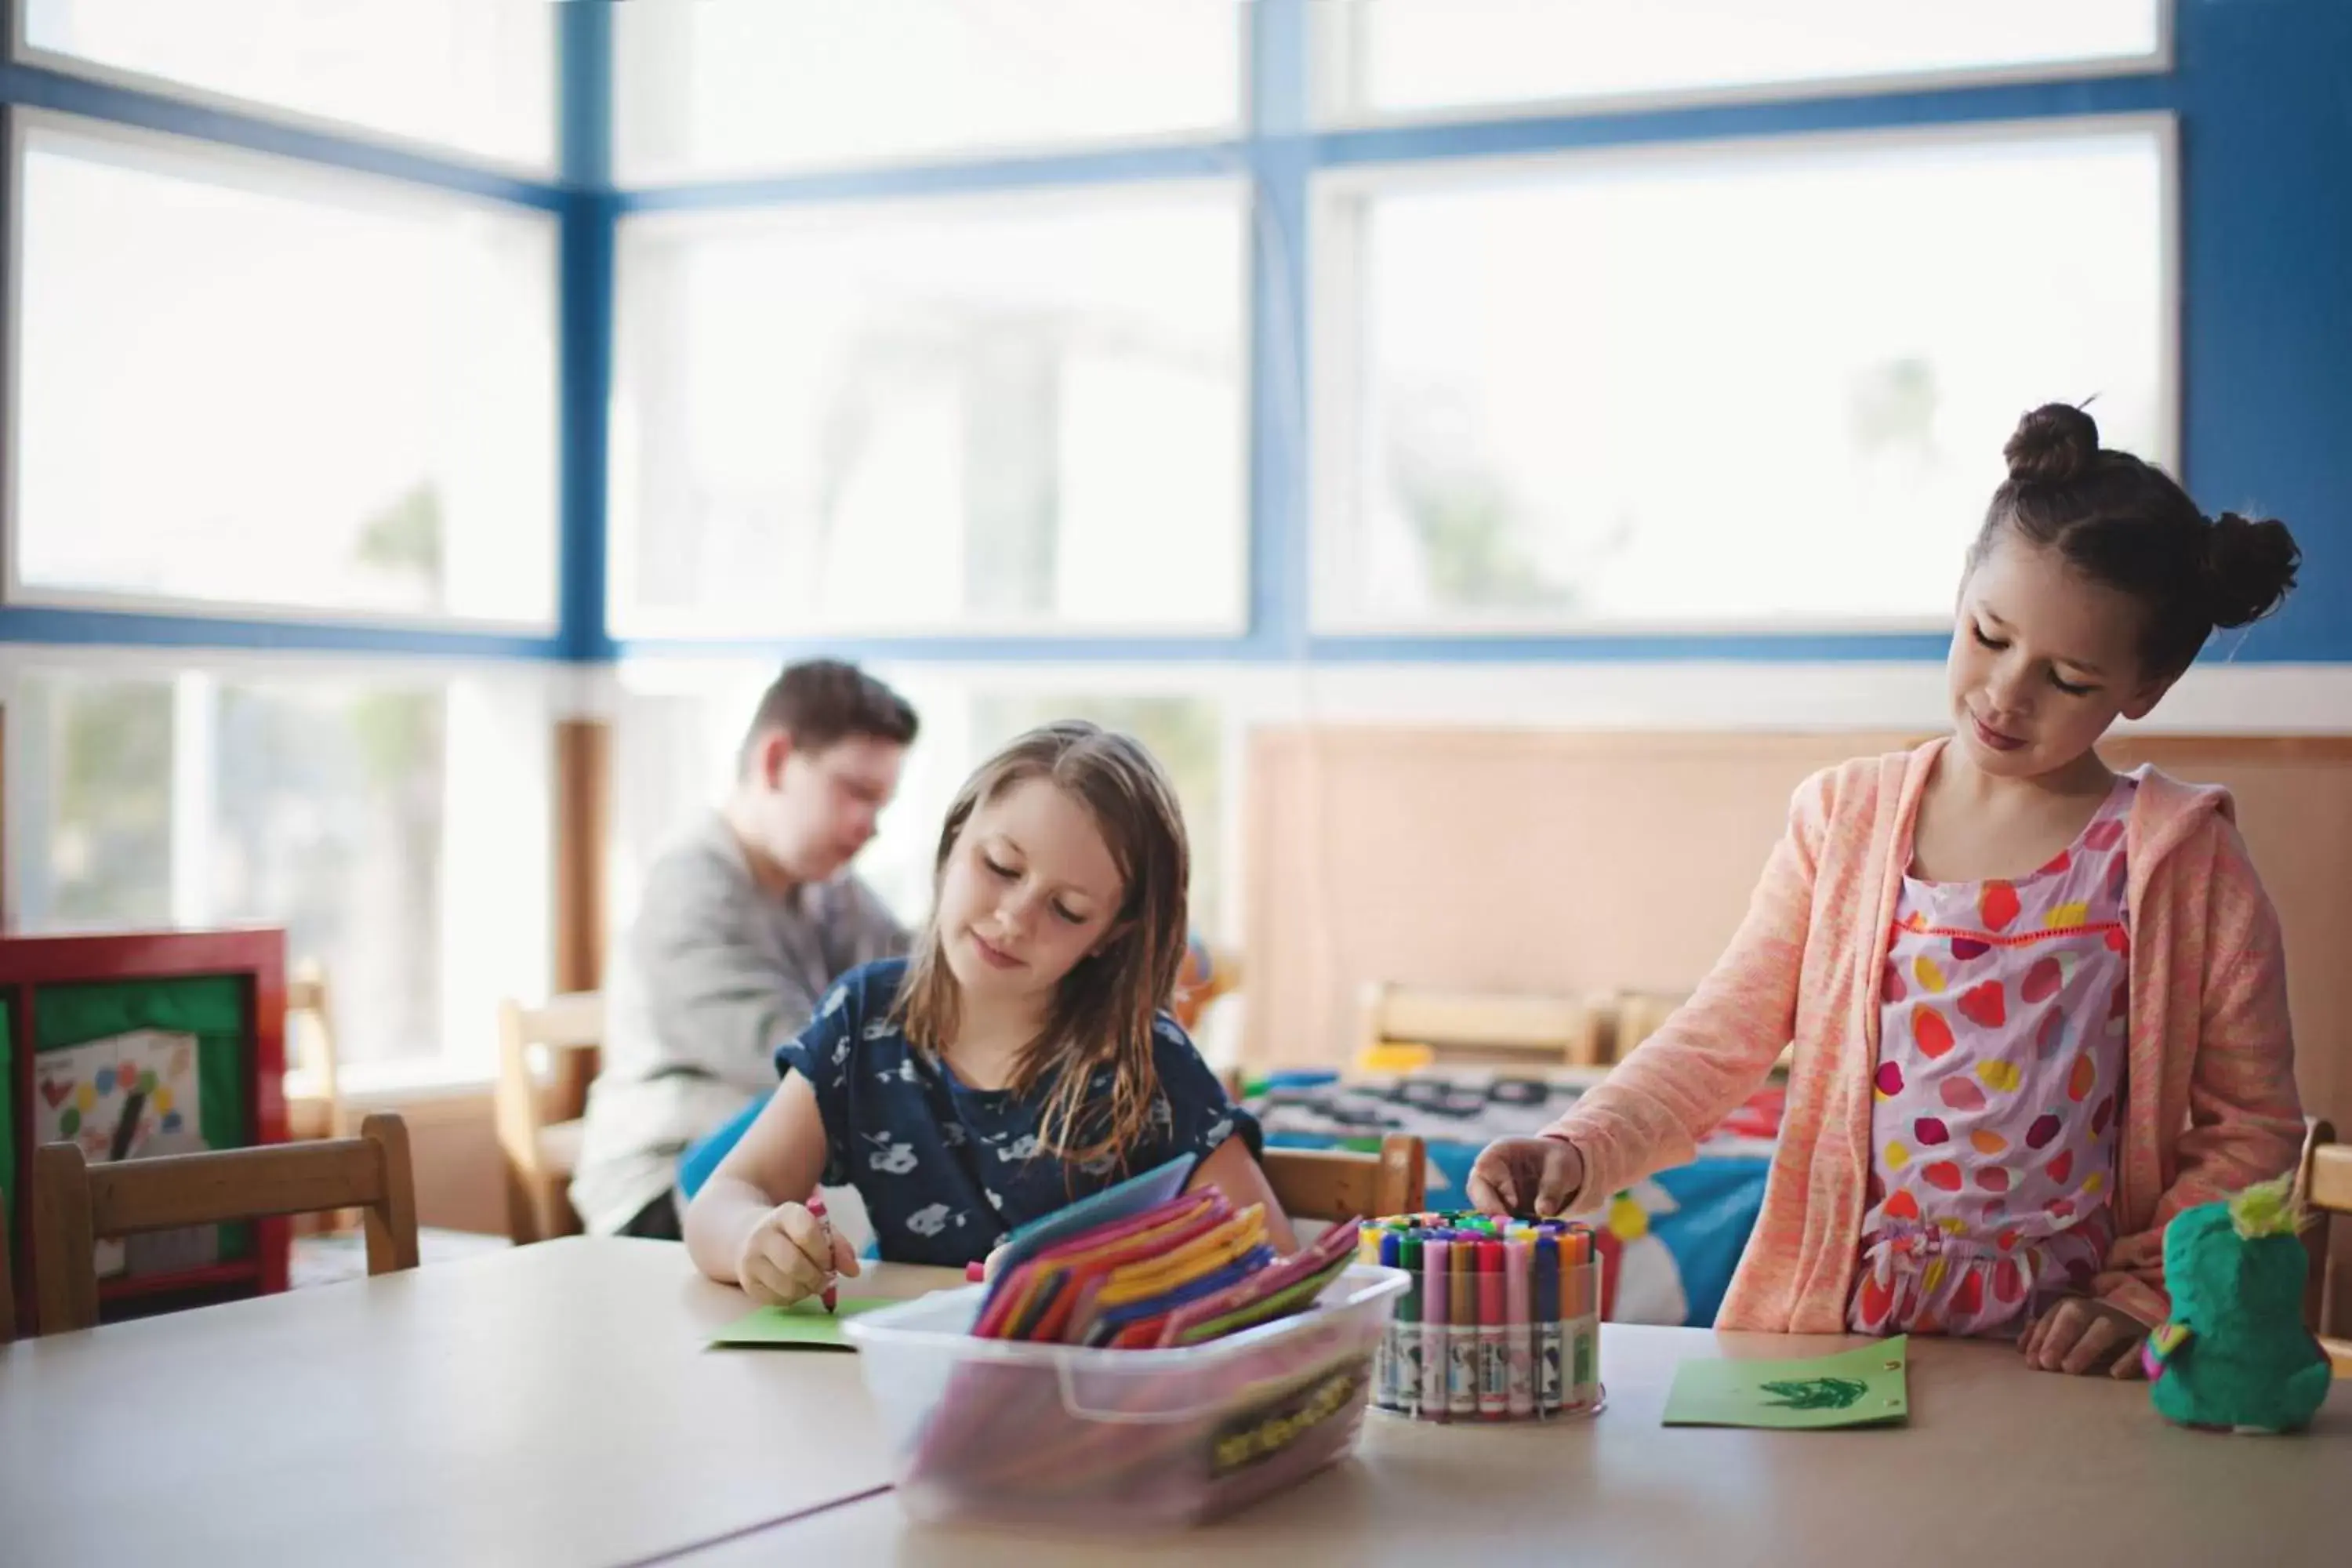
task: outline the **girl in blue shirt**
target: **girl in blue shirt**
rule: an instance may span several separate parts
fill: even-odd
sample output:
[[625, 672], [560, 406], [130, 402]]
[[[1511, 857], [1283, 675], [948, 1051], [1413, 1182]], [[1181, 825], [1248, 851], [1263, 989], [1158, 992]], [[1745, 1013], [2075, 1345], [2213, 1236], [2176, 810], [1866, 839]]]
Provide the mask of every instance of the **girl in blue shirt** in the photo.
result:
[[986, 1257], [1011, 1229], [1181, 1152], [1199, 1156], [1190, 1184], [1219, 1186], [1237, 1206], [1263, 1203], [1281, 1249], [1294, 1243], [1257, 1160], [1262, 1141], [1255, 1120], [1234, 1105], [1166, 1009], [1186, 960], [1188, 846], [1175, 795], [1151, 755], [1133, 740], [1078, 721], [1032, 731], [983, 765], [965, 785], [948, 814], [938, 853], [933, 915], [910, 958], [869, 964], [843, 977], [801, 1036], [776, 1049], [781, 1086], [694, 1197], [684, 1228], [697, 1267], [762, 1301], [789, 1304], [859, 1268], [851, 1249], [805, 1206], [819, 1184], [856, 1187], [886, 1260], [958, 1266]]

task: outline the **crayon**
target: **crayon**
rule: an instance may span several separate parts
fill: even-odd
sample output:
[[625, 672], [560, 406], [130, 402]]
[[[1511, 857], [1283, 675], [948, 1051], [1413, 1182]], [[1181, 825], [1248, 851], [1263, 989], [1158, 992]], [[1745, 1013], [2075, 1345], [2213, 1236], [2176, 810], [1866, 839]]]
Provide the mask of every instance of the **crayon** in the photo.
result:
[[1434, 1235], [1424, 1242], [1423, 1356], [1423, 1415], [1444, 1423], [1450, 1418], [1449, 1372], [1451, 1347], [1449, 1319], [1451, 1292], [1450, 1275], [1450, 1242]]
[[1503, 1243], [1487, 1239], [1478, 1244], [1479, 1321], [1479, 1416], [1486, 1420], [1501, 1420], [1507, 1415], [1507, 1288]]
[[146, 1097], [142, 1090], [133, 1088], [128, 1093], [110, 1145], [109, 1161], [122, 1162], [128, 1154], [134, 1138]]
[[1507, 1243], [1507, 1410], [1512, 1419], [1527, 1419], [1534, 1414], [1532, 1327], [1530, 1316], [1530, 1272], [1533, 1241], [1516, 1237]]
[[1462, 1231], [1450, 1251], [1448, 1409], [1454, 1419], [1475, 1420], [1478, 1414], [1478, 1377], [1477, 1356], [1479, 1330], [1475, 1295], [1476, 1243]]
[[837, 1293], [831, 1272], [830, 1260], [833, 1235], [824, 1204], [820, 1194], [813, 1193], [804, 1205], [810, 1214], [819, 1221], [823, 1227], [827, 1252], [827, 1282], [821, 1293], [821, 1301], [827, 1312], [836, 1311]]

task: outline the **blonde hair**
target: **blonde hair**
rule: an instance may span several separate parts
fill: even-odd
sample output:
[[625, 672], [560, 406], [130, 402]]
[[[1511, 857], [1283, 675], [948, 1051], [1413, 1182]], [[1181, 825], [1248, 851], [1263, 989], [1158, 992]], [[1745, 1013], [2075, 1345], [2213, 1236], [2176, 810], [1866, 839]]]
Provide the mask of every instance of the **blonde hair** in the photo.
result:
[[[1017, 1056], [1008, 1089], [1024, 1096], [1050, 1084], [1040, 1126], [1043, 1148], [1073, 1165], [1124, 1159], [1148, 1126], [1159, 1088], [1152, 1041], [1158, 1015], [1170, 1005], [1187, 955], [1189, 850], [1181, 813], [1171, 786], [1150, 752], [1129, 736], [1075, 719], [1051, 723], [1024, 734], [980, 767], [960, 791], [944, 823], [933, 870], [935, 904], [950, 858], [974, 812], [1024, 781], [1045, 778], [1087, 807], [1123, 879], [1124, 893], [1104, 945], [1073, 967], [1059, 984], [1043, 1029]], [[960, 1027], [960, 994], [934, 920], [916, 943], [895, 1011], [909, 1043], [937, 1058]], [[1098, 1071], [1111, 1074], [1108, 1102], [1095, 1101], [1088, 1091]]]

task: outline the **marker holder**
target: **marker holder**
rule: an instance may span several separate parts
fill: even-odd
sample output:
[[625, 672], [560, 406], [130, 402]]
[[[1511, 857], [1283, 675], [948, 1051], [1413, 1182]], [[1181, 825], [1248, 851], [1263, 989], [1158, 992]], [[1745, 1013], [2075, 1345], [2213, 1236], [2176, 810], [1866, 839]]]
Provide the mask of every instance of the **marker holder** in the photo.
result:
[[[1591, 1232], [1583, 1226], [1558, 1226], [1552, 1232], [1560, 1247], [1556, 1310], [1501, 1314], [1497, 1322], [1483, 1310], [1465, 1323], [1452, 1311], [1431, 1313], [1426, 1272], [1412, 1269], [1414, 1286], [1396, 1305], [1373, 1357], [1371, 1406], [1398, 1418], [1445, 1424], [1538, 1424], [1597, 1415], [1606, 1399], [1600, 1375], [1600, 1325], [1603, 1264]], [[1361, 1229], [1362, 1256], [1369, 1261], [1387, 1261], [1381, 1240], [1402, 1226], [1418, 1241], [1463, 1235], [1447, 1227], [1445, 1215], [1420, 1215], [1367, 1223]]]

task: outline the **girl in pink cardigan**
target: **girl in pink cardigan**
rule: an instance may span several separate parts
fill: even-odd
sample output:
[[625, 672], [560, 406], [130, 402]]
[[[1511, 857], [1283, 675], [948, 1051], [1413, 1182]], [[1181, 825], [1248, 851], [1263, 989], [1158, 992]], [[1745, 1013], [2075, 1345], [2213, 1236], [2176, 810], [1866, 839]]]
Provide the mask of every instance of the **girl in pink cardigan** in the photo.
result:
[[2009, 468], [1969, 556], [1948, 664], [1954, 736], [1906, 753], [1848, 762], [1805, 783], [1732, 945], [1685, 1005], [1551, 1129], [1486, 1149], [1470, 1177], [1473, 1200], [1492, 1212], [1557, 1214], [1692, 1156], [1697, 1141], [1759, 1083], [1785, 1045], [1795, 1044], [1782, 1131], [1760, 1217], [1718, 1317], [1719, 1327], [1802, 1333], [1912, 1331], [2014, 1336], [2037, 1369], [2137, 1375], [2139, 1341], [2168, 1311], [2160, 1238], [2173, 1214], [2288, 1168], [2302, 1138], [2279, 925], [2220, 790], [2110, 770], [2093, 748], [2116, 718], [2143, 718], [2189, 666], [2211, 632], [2265, 616], [2293, 585], [2299, 552], [2283, 523], [2203, 516], [2171, 479], [2132, 455], [2101, 448], [2089, 415], [2054, 405], [2026, 415], [2006, 447]]

